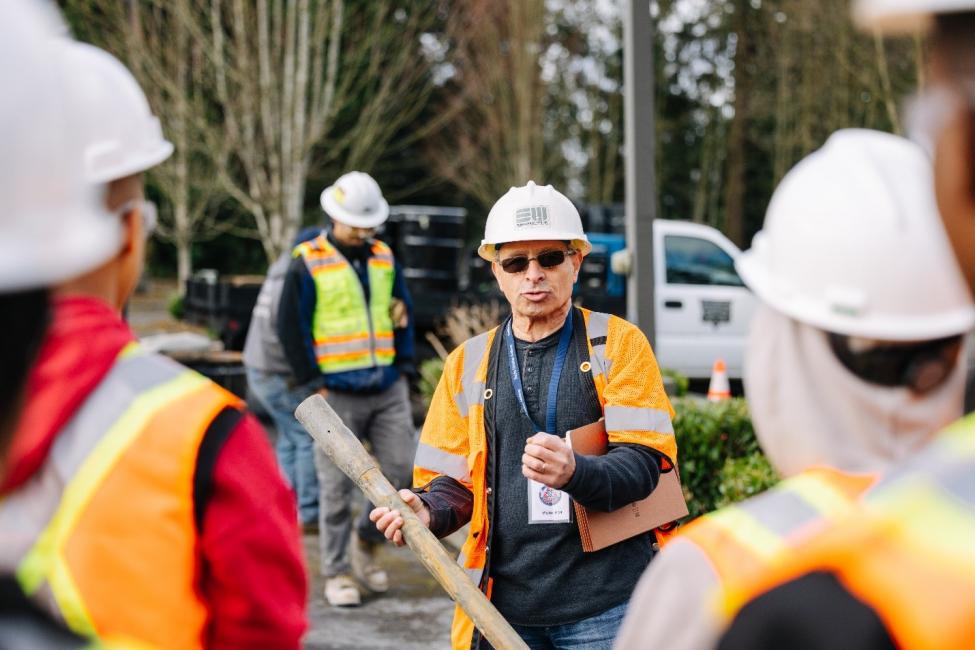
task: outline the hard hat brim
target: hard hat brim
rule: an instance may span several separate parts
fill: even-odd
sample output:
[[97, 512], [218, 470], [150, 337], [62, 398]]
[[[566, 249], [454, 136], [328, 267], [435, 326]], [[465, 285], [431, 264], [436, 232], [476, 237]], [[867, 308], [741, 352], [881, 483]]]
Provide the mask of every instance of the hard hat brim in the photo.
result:
[[571, 247], [577, 250], [583, 257], [591, 253], [592, 247], [585, 235], [581, 239], [577, 233], [565, 233], [546, 233], [546, 237], [542, 238], [528, 236], [518, 237], [516, 236], [504, 241], [492, 242], [482, 240], [481, 244], [477, 250], [478, 255], [483, 259], [490, 262], [495, 261], [497, 247], [504, 244], [508, 244], [521, 241], [569, 241]]
[[139, 157], [133, 157], [122, 164], [102, 169], [94, 173], [88, 172], [88, 179], [91, 183], [100, 184], [122, 179], [139, 173], [143, 173], [166, 161], [174, 153], [174, 145], [168, 141], [162, 140], [159, 144]]
[[338, 203], [334, 197], [334, 185], [326, 188], [321, 194], [320, 201], [323, 211], [331, 218], [351, 227], [366, 228], [376, 228], [387, 221], [389, 214], [389, 206], [386, 200], [382, 199], [378, 211], [373, 215], [365, 216], [351, 212]]
[[863, 316], [843, 314], [834, 309], [825, 298], [819, 299], [803, 296], [797, 291], [791, 291], [773, 280], [772, 274], [753, 247], [737, 257], [735, 267], [747, 287], [755, 293], [757, 297], [773, 309], [795, 320], [822, 330], [843, 335], [890, 341], [917, 341], [930, 340], [963, 334], [975, 327], [975, 307], [962, 307], [937, 313], [920, 315], [905, 313], [876, 313]]

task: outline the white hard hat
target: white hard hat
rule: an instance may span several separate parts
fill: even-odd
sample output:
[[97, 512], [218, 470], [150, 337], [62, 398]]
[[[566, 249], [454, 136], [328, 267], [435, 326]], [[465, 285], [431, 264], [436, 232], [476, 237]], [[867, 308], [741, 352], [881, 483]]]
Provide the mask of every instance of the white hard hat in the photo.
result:
[[85, 181], [83, 162], [84, 145], [68, 91], [69, 79], [60, 56], [63, 26], [49, 7], [32, 0], [3, 0], [0, 4], [0, 78], [0, 87], [5, 88], [0, 105], [0, 142], [4, 151], [0, 157], [0, 291], [9, 292], [50, 286], [89, 271], [114, 255], [121, 245], [122, 222], [105, 209], [101, 189]]
[[89, 181], [95, 183], [106, 183], [146, 171], [167, 159], [173, 152], [173, 146], [163, 135], [159, 120], [153, 115], [144, 92], [130, 71], [114, 56], [94, 46], [66, 40], [63, 55], [71, 82], [71, 107], [78, 112], [87, 146], [85, 156], [86, 173]]
[[328, 216], [348, 226], [363, 228], [374, 228], [380, 226], [387, 220], [389, 213], [389, 206], [383, 195], [377, 182], [368, 173], [353, 171], [341, 176], [335, 183], [324, 190], [321, 195], [321, 206]]
[[919, 146], [903, 138], [870, 130], [851, 129], [835, 132], [821, 149], [806, 157], [787, 174], [772, 195], [763, 230], [756, 235], [752, 248], [740, 256], [735, 265], [747, 285], [768, 305], [798, 321], [838, 334], [893, 341], [927, 340], [961, 334], [975, 326], [975, 310], [940, 221], [933, 192], [932, 165]]
[[975, 11], [975, 0], [857, 0], [853, 6], [854, 21], [862, 27], [879, 30], [886, 33], [903, 33], [923, 30], [928, 28], [934, 15], [971, 11]]
[[477, 252], [484, 260], [495, 261], [496, 245], [518, 241], [557, 240], [569, 241], [571, 246], [585, 255], [590, 252], [591, 246], [583, 230], [579, 212], [569, 199], [550, 185], [538, 186], [531, 180], [523, 187], [513, 187], [494, 204], [488, 215], [485, 226], [485, 235]]

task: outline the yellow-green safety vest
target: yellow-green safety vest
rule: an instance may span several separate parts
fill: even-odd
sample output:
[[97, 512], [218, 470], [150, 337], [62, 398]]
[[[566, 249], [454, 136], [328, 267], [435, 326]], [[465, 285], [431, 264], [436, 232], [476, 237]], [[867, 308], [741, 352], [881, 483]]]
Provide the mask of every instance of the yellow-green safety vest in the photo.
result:
[[371, 255], [368, 261], [369, 301], [367, 306], [363, 287], [355, 271], [342, 254], [322, 235], [293, 249], [294, 255], [303, 259], [313, 279], [316, 289], [316, 305], [312, 320], [312, 334], [315, 346], [315, 353], [321, 372], [326, 374], [391, 365], [395, 357], [393, 324], [390, 312], [395, 272], [392, 252], [386, 244], [378, 240], [371, 240]]

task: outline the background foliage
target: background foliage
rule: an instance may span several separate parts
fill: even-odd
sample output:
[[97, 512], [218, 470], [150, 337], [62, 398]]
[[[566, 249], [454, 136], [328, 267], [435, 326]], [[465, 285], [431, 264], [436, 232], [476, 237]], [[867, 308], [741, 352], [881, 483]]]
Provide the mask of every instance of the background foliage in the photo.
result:
[[695, 517], [736, 501], [752, 496], [775, 484], [778, 478], [762, 454], [755, 435], [745, 400], [737, 398], [720, 402], [709, 402], [696, 398], [680, 398], [673, 401], [677, 415], [674, 422], [678, 448], [678, 463], [691, 517]]

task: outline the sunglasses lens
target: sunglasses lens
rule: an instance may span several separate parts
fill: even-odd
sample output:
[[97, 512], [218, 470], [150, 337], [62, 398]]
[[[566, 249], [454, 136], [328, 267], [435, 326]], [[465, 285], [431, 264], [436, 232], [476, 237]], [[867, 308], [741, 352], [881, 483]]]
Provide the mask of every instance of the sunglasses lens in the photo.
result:
[[561, 265], [565, 260], [566, 255], [564, 251], [558, 250], [543, 253], [538, 256], [537, 259], [540, 265], [544, 268], [552, 268]]
[[528, 256], [516, 256], [500, 261], [500, 264], [503, 270], [508, 273], [519, 273], [523, 271], [528, 267], [529, 261]]

